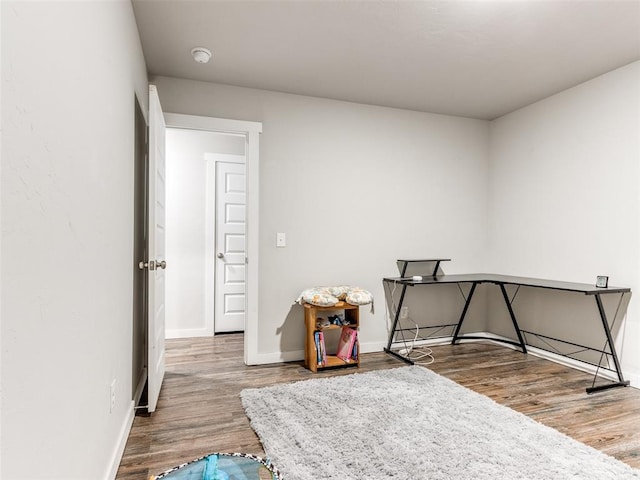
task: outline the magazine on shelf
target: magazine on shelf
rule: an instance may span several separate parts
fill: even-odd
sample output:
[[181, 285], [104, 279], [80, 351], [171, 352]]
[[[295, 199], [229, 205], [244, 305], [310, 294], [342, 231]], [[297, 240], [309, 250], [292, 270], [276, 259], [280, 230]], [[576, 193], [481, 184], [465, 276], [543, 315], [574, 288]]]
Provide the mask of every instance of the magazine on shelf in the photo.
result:
[[345, 361], [350, 361], [352, 358], [354, 347], [356, 344], [357, 335], [357, 331], [346, 326], [342, 328], [342, 330], [338, 344], [336, 355], [339, 358]]
[[326, 349], [324, 339], [324, 335], [322, 331], [318, 331], [314, 333], [314, 339], [316, 350], [316, 362], [317, 366], [324, 366], [326, 363]]
[[324, 334], [321, 330], [319, 333], [320, 338], [321, 358], [321, 363], [323, 366], [326, 365], [326, 347], [325, 343]]

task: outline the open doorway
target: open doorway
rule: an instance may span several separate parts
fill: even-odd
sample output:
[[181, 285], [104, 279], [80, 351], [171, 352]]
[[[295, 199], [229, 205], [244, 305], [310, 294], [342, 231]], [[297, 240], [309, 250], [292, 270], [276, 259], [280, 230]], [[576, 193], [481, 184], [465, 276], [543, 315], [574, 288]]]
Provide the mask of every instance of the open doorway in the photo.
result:
[[166, 239], [167, 257], [171, 259], [171, 269], [167, 274], [166, 313], [168, 338], [201, 337], [226, 332], [243, 332], [245, 320], [246, 232], [246, 218], [245, 137], [237, 134], [169, 127], [166, 132], [167, 166], [167, 232]]
[[[180, 137], [180, 155], [188, 165], [180, 164], [178, 171], [172, 169], [177, 165], [168, 159], [167, 172], [168, 190], [173, 182], [181, 183], [179, 197], [173, 199], [170, 192], [167, 201], [167, 248], [170, 252], [176, 245], [176, 237], [183, 244], [182, 259], [186, 266], [181, 273], [177, 259], [168, 254], [168, 261], [173, 264], [167, 279], [167, 337], [209, 336], [214, 334], [216, 303], [228, 306], [227, 311], [233, 314], [242, 311], [244, 328], [244, 358], [246, 364], [255, 364], [257, 356], [258, 243], [258, 140], [262, 128], [261, 123], [166, 113], [168, 156], [172, 155], [171, 138]], [[226, 209], [231, 224], [225, 241], [214, 241], [221, 226], [206, 221], [222, 215], [215, 213], [216, 206], [215, 194], [223, 191], [222, 184], [229, 187], [226, 200], [216, 201]], [[244, 293], [228, 290], [226, 300], [215, 302], [214, 289], [216, 272], [228, 281], [227, 287], [236, 287], [244, 282]], [[244, 222], [244, 232], [235, 230], [240, 213]], [[170, 298], [176, 290], [183, 293], [182, 300]], [[224, 328], [219, 331], [238, 331], [238, 327]], [[208, 143], [206, 148], [195, 148], [197, 143]], [[191, 160], [184, 158], [187, 151], [193, 156]], [[238, 171], [238, 165], [242, 165], [243, 171]], [[244, 203], [238, 201], [239, 194]], [[192, 142], [185, 142], [191, 136]]]

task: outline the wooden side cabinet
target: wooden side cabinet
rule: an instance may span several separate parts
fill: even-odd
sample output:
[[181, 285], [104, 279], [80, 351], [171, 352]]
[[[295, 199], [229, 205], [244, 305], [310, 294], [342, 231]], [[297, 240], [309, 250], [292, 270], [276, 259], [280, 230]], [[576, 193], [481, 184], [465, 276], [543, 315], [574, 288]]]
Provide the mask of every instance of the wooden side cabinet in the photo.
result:
[[344, 312], [344, 318], [348, 323], [348, 327], [358, 331], [359, 327], [359, 306], [349, 304], [345, 302], [340, 302], [334, 306], [326, 307], [317, 306], [306, 303], [304, 305], [304, 315], [306, 332], [305, 345], [305, 367], [315, 373], [319, 370], [335, 367], [358, 367], [360, 362], [360, 355], [359, 340], [356, 336], [356, 349], [357, 353], [356, 357], [346, 361], [336, 356], [334, 351], [327, 350], [326, 361], [322, 364], [318, 364], [318, 356], [315, 339], [315, 333], [321, 331], [325, 334], [325, 342], [328, 346], [331, 343], [327, 337], [335, 335], [336, 340], [340, 336], [343, 326], [339, 325], [331, 325], [323, 327], [317, 326], [318, 318], [326, 318], [330, 315]]

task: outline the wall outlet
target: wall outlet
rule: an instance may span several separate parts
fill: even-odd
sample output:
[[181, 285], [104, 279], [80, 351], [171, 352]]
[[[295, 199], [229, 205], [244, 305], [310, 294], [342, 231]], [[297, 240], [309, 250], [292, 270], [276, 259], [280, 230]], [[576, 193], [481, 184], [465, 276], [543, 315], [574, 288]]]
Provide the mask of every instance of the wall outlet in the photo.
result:
[[115, 408], [116, 396], [116, 379], [113, 379], [110, 385], [110, 395], [109, 399], [110, 403], [109, 412], [112, 413]]
[[409, 310], [408, 306], [404, 306], [401, 308], [400, 315], [400, 319], [407, 319], [409, 316]]

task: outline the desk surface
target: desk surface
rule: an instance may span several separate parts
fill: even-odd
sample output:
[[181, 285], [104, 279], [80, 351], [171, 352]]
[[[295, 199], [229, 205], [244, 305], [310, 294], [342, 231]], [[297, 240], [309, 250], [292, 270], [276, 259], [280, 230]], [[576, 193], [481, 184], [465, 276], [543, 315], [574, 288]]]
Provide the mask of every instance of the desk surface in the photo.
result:
[[542, 279], [495, 274], [478, 273], [474, 274], [445, 275], [431, 276], [424, 276], [419, 280], [415, 280], [411, 277], [394, 277], [384, 278], [384, 281], [393, 282], [408, 286], [440, 284], [463, 283], [489, 283], [507, 285], [516, 285], [567, 291], [582, 293], [588, 295], [631, 292], [630, 288], [624, 287], [611, 287], [601, 288], [594, 285]]

